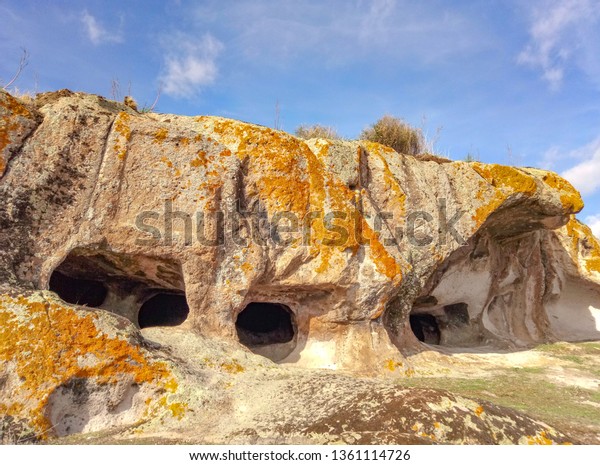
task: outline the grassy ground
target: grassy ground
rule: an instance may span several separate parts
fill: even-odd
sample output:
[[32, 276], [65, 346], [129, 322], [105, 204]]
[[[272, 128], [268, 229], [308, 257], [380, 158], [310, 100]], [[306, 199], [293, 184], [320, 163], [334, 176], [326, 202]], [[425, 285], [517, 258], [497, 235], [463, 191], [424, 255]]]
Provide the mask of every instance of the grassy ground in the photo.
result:
[[586, 443], [600, 443], [600, 343], [583, 343], [575, 344], [560, 343], [541, 345], [531, 352], [530, 362], [518, 367], [496, 366], [481, 372], [481, 376], [461, 375], [460, 370], [447, 370], [444, 377], [434, 376], [418, 376], [400, 381], [403, 385], [444, 389], [473, 398], [486, 400], [522, 411], [573, 435], [577, 440]]

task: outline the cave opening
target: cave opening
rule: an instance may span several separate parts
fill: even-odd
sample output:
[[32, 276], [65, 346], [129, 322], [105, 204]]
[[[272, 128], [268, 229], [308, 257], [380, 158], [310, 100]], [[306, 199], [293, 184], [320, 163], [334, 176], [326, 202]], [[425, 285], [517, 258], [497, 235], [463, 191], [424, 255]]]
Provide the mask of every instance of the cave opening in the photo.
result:
[[57, 270], [52, 273], [49, 282], [49, 290], [55, 292], [61, 299], [70, 304], [83, 305], [96, 308], [103, 304], [108, 294], [108, 290], [104, 283], [100, 281], [70, 276]]
[[48, 289], [54, 292], [66, 302], [104, 309], [126, 318], [141, 327], [156, 326], [177, 326], [187, 319], [189, 309], [184, 295], [185, 291], [181, 267], [178, 262], [165, 260], [150, 256], [122, 254], [105, 250], [77, 247], [71, 251], [53, 271], [48, 282]]
[[140, 328], [163, 326], [179, 326], [187, 319], [189, 312], [189, 307], [185, 295], [172, 293], [161, 292], [153, 296], [144, 302], [139, 311], [138, 316], [138, 324]]
[[453, 304], [444, 306], [444, 311], [447, 321], [449, 325], [458, 327], [462, 326], [466, 326], [470, 323], [470, 318], [467, 304], [463, 302]]
[[429, 344], [440, 345], [441, 334], [439, 324], [436, 317], [430, 314], [424, 313], [416, 314], [410, 315], [410, 325], [413, 332], [419, 341]]
[[239, 341], [243, 344], [249, 347], [263, 346], [275, 344], [281, 344], [293, 341], [296, 331], [295, 326], [295, 318], [291, 309], [287, 306], [279, 303], [261, 302], [253, 302], [249, 304], [238, 314], [235, 325]]

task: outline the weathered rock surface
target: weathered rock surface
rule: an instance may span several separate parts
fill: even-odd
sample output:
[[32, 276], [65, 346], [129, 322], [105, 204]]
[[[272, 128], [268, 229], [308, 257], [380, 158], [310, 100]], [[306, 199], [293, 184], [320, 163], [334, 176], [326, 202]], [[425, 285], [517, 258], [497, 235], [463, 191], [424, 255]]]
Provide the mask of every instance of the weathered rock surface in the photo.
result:
[[261, 357], [224, 343], [180, 329], [151, 328], [144, 331], [145, 341], [129, 320], [106, 312], [68, 306], [46, 291], [0, 298], [0, 375], [2, 395], [2, 439], [15, 442], [47, 439], [57, 436], [105, 431], [111, 434], [111, 441], [139, 441], [155, 437], [170, 441], [208, 443], [346, 443], [350, 444], [401, 443], [439, 443], [474, 444], [571, 442], [569, 438], [548, 425], [508, 409], [431, 389], [401, 388], [391, 382], [363, 379], [317, 371], [280, 367]]
[[[36, 434], [82, 432], [145, 421], [150, 432], [162, 421], [173, 432], [185, 403], [191, 420], [180, 423], [185, 430], [219, 402], [209, 388], [191, 394], [201, 380], [234, 363], [225, 361], [198, 369], [196, 362], [173, 356], [178, 344], [146, 347], [133, 326], [180, 326], [167, 329], [194, 344], [207, 338], [223, 340], [229, 350], [240, 341], [256, 352], [281, 363], [314, 368], [323, 367], [370, 373], [410, 374], [412, 369], [402, 355], [422, 348], [420, 341], [447, 347], [515, 347], [544, 341], [598, 339], [600, 335], [600, 244], [573, 216], [584, 206], [577, 191], [552, 172], [476, 163], [422, 161], [370, 142], [302, 141], [282, 132], [226, 119], [137, 113], [129, 107], [94, 96], [63, 91], [39, 96], [31, 109], [0, 91], [0, 274], [3, 368], [0, 389], [15, 401], [2, 406], [12, 418], [26, 419]], [[560, 434], [518, 414], [485, 405], [486, 421], [481, 414], [458, 419], [473, 402], [443, 393], [410, 391], [329, 375], [288, 372], [265, 359], [265, 381], [288, 392], [296, 382], [304, 384], [288, 417], [285, 409], [262, 411], [243, 393], [257, 377], [241, 376], [243, 387], [221, 398], [227, 411], [249, 413], [230, 425], [230, 442], [256, 435], [256, 440], [341, 441], [345, 417], [364, 442], [388, 442], [420, 437], [439, 442], [527, 442], [526, 436], [564, 440]], [[334, 387], [322, 402], [345, 402], [341, 414], [325, 407], [302, 413], [310, 398], [310, 384], [331, 382]], [[53, 364], [29, 381], [18, 356], [31, 353], [30, 361], [53, 357]], [[96, 310], [70, 306], [34, 289], [51, 289], [70, 304], [84, 304]], [[52, 337], [50, 355], [40, 351], [37, 333]], [[430, 426], [441, 422], [440, 411], [457, 422], [448, 430]], [[138, 370], [156, 363], [161, 376], [144, 378]], [[71, 404], [87, 406], [85, 419], [68, 409]], [[250, 436], [239, 429], [244, 424], [261, 424]], [[391, 432], [384, 433], [369, 419], [378, 417]], [[81, 335], [89, 339], [73, 341], [75, 353], [60, 348]], [[121, 361], [117, 372], [108, 369], [115, 357]], [[260, 359], [236, 346], [254, 364]], [[101, 401], [108, 396], [122, 400], [114, 405]], [[211, 425], [204, 424], [205, 439], [211, 436]], [[402, 413], [399, 417], [383, 405], [391, 405]], [[106, 348], [118, 344], [118, 356]]]

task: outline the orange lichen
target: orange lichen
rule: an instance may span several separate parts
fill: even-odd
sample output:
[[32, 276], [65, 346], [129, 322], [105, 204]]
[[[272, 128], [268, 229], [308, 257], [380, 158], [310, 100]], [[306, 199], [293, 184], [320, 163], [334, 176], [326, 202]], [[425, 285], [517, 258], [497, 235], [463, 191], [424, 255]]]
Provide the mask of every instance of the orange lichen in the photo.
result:
[[245, 368], [236, 360], [234, 359], [230, 362], [223, 362], [220, 366], [221, 369], [229, 373], [234, 374], [240, 373], [245, 371]]
[[182, 402], [169, 402], [166, 396], [162, 396], [159, 400], [159, 405], [165, 408], [171, 412], [172, 416], [180, 420], [182, 419], [185, 413], [188, 409], [188, 403]]
[[565, 227], [570, 240], [570, 254], [576, 263], [583, 262], [587, 273], [593, 272], [600, 273], [600, 244], [589, 227], [578, 221], [573, 214]]
[[548, 433], [544, 430], [543, 430], [534, 436], [527, 436], [528, 444], [531, 445], [553, 445], [554, 443], [553, 439], [548, 438]]
[[254, 268], [254, 267], [251, 263], [247, 262], [243, 262], [241, 266], [241, 269], [245, 272], [247, 273], [253, 270]]
[[10, 137], [11, 133], [19, 131], [22, 127], [17, 117], [23, 117], [29, 119], [33, 118], [32, 113], [16, 99], [9, 94], [5, 93], [0, 96], [0, 177], [4, 172], [9, 159], [6, 156], [3, 152], [5, 148], [9, 146], [13, 142]]
[[559, 191], [561, 202], [564, 208], [565, 212], [573, 213], [577, 213], [583, 209], [584, 205], [580, 194], [569, 182], [552, 172], [546, 172], [543, 176], [543, 181], [549, 186]]
[[392, 359], [389, 359], [385, 361], [384, 366], [387, 370], [394, 372], [398, 367], [399, 368], [403, 366], [403, 362], [398, 362]]
[[168, 130], [165, 128], [160, 128], [155, 131], [154, 136], [153, 143], [163, 143], [168, 136]]
[[[518, 169], [509, 166], [492, 164], [488, 165], [474, 162], [468, 165], [473, 169], [495, 189], [491, 198], [478, 208], [472, 217], [476, 224], [477, 228], [510, 197], [516, 194], [524, 195], [531, 198], [537, 191], [537, 184], [534, 177]], [[476, 195], [478, 199], [483, 199], [482, 188]]]
[[107, 335], [98, 328], [99, 316], [93, 313], [83, 314], [53, 302], [25, 297], [13, 297], [2, 295], [0, 299], [0, 361], [13, 364], [21, 384], [18, 389], [19, 395], [12, 399], [5, 399], [6, 406], [27, 419], [38, 432], [48, 431], [50, 424], [45, 415], [45, 408], [52, 392], [74, 378], [91, 378], [98, 384], [116, 383], [125, 376], [137, 384], [151, 383], [162, 389], [173, 392], [177, 388], [177, 384], [165, 363], [150, 361], [139, 347], [132, 345], [125, 340]]
[[367, 141], [361, 142], [368, 151], [370, 155], [377, 157], [382, 164], [383, 184], [385, 188], [389, 190], [392, 194], [389, 199], [389, 206], [394, 214], [394, 217], [403, 222], [406, 212], [405, 204], [406, 202], [406, 196], [396, 178], [390, 169], [387, 157], [399, 155], [391, 148], [378, 143]]
[[173, 166], [173, 164], [171, 160], [164, 156], [162, 157], [161, 158], [161, 162], [165, 163], [169, 168], [172, 168]]
[[[346, 250], [350, 249], [355, 253], [360, 246], [370, 245], [367, 252], [379, 272], [393, 280], [401, 280], [400, 267], [382, 244], [377, 233], [372, 230], [360, 213], [355, 197], [355, 193], [324, 167], [331, 142], [319, 141], [319, 150], [315, 153], [303, 142], [283, 132], [239, 122], [219, 118], [199, 117], [195, 119], [202, 127], [202, 133], [209, 131], [217, 135], [220, 143], [229, 147], [221, 152], [221, 156], [228, 156], [232, 150], [240, 160], [247, 164], [249, 172], [259, 173], [254, 182], [248, 185], [248, 196], [257, 195], [271, 216], [278, 212], [291, 212], [309, 225], [310, 234], [308, 238], [309, 254], [319, 259], [315, 269], [316, 273], [325, 273], [337, 268], [331, 265], [346, 263], [347, 257]], [[326, 227], [324, 216], [331, 212], [341, 213], [341, 218], [336, 218], [332, 223], [348, 232], [348, 240]], [[192, 166], [203, 166], [206, 160], [202, 155], [191, 162]], [[357, 230], [362, 232], [362, 237], [356, 237]], [[361, 239], [367, 239], [366, 244]]]
[[127, 150], [127, 144], [131, 137], [131, 130], [129, 125], [130, 119], [130, 115], [125, 112], [120, 112], [116, 118], [114, 124], [114, 129], [117, 134], [117, 137], [114, 146], [114, 150], [118, 157], [122, 160], [125, 158]]
[[481, 406], [477, 406], [475, 410], [475, 414], [479, 417], [484, 413], [484, 408]]
[[197, 167], [206, 166], [208, 160], [207, 159], [207, 153], [201, 150], [197, 152], [197, 157], [190, 162], [191, 167]]
[[516, 168], [508, 166], [495, 164], [483, 164], [475, 162], [469, 165], [493, 186], [500, 188], [506, 188], [511, 192], [518, 192], [530, 196], [536, 193], [537, 189], [537, 185], [534, 177]]

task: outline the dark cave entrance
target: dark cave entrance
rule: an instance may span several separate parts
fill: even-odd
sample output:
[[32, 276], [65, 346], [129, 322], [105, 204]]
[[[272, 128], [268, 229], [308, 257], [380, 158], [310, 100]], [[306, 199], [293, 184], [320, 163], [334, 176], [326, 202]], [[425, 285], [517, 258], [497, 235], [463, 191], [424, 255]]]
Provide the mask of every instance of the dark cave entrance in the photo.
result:
[[453, 347], [468, 347], [478, 345], [481, 341], [481, 332], [476, 324], [472, 324], [467, 303], [461, 302], [440, 306], [435, 301], [431, 307], [419, 301], [420, 305], [414, 308], [410, 316], [410, 323], [411, 329], [419, 341], [429, 344]]
[[468, 309], [468, 304], [460, 302], [455, 304], [449, 305], [444, 306], [444, 311], [447, 322], [447, 325], [456, 327], [465, 326], [469, 325], [470, 319]]
[[424, 313], [422, 314], [416, 314], [410, 315], [410, 325], [413, 332], [419, 341], [429, 344], [439, 345], [441, 336], [439, 325], [436, 317], [430, 314]]
[[246, 346], [251, 347], [288, 343], [294, 340], [296, 333], [295, 317], [291, 309], [287, 306], [279, 303], [259, 302], [252, 302], [245, 307], [238, 315], [236, 321], [236, 328], [239, 341]]
[[70, 276], [55, 269], [50, 278], [49, 285], [49, 290], [55, 292], [63, 300], [68, 303], [79, 305], [84, 305], [90, 307], [98, 307], [104, 303], [108, 293], [107, 287], [100, 281]]
[[180, 264], [175, 261], [169, 261], [150, 256], [122, 254], [100, 249], [74, 248], [54, 270], [49, 279], [48, 288], [68, 303], [98, 307], [124, 317], [143, 328], [151, 326], [177, 326], [187, 319], [189, 310], [185, 297], [185, 288]]
[[189, 307], [185, 295], [181, 294], [167, 293], [162, 292], [155, 295], [147, 300], [141, 307], [138, 314], [138, 323], [140, 328], [154, 327], [159, 326], [176, 326], [180, 325], [187, 319], [189, 312]]

